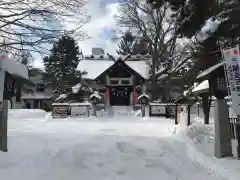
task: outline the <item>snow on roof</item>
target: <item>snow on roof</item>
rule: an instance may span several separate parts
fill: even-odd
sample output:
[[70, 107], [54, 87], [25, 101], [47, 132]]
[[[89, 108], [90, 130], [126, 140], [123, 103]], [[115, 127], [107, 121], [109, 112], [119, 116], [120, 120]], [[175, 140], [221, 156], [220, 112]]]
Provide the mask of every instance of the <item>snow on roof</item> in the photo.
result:
[[217, 69], [224, 65], [225, 63], [225, 61], [224, 61], [222, 62], [221, 62], [215, 65], [204, 71], [197, 76], [197, 80], [198, 79], [204, 78], [209, 75]]
[[70, 103], [70, 106], [91, 106], [91, 103], [87, 102], [82, 102], [84, 103]]
[[28, 99], [50, 99], [54, 96], [51, 94], [47, 94], [43, 92], [33, 92], [35, 93], [30, 93], [22, 94], [24, 95], [20, 98], [24, 100], [25, 98], [25, 100]]
[[208, 80], [205, 80], [198, 85], [191, 91], [194, 93], [199, 93], [208, 92], [209, 88], [209, 84]]
[[53, 103], [52, 106], [56, 106], [67, 105], [67, 106], [71, 104], [68, 103]]
[[89, 99], [92, 99], [94, 97], [99, 98], [97, 99], [101, 100], [101, 96], [96, 92], [92, 94]]
[[77, 67], [77, 71], [78, 70], [82, 72], [86, 71], [86, 74], [82, 75], [83, 78], [93, 80], [97, 77], [103, 72], [108, 69], [108, 68], [114, 64], [114, 62], [113, 61], [101, 60], [83, 60], [81, 61], [80, 61]]
[[169, 75], [167, 74], [163, 74], [156, 79], [158, 80], [163, 80], [167, 78], [168, 78]]
[[[80, 61], [76, 69], [82, 72], [88, 72], [82, 76], [84, 77], [82, 78], [94, 80], [96, 78], [114, 64], [114, 61], [106, 60], [84, 60]], [[147, 79], [149, 79], [149, 70], [150, 68], [148, 64], [144, 61], [125, 61], [126, 64], [140, 75], [144, 78]]]
[[57, 97], [56, 101], [66, 99], [68, 96], [68, 94], [60, 94], [58, 98]]
[[149, 79], [150, 75], [149, 72], [150, 68], [148, 64], [146, 63], [148, 62], [142, 61], [125, 61], [125, 63], [140, 75], [144, 78], [147, 79]]
[[152, 102], [150, 103], [149, 104], [149, 105], [156, 106], [167, 106], [170, 105], [168, 106], [172, 105], [176, 105], [173, 103], [160, 103]]
[[26, 67], [25, 65], [10, 58], [7, 53], [3, 52], [0, 52], [0, 69], [2, 69], [13, 75], [15, 75], [28, 80], [29, 78], [27, 65]]
[[143, 94], [139, 96], [138, 99], [140, 99], [144, 97], [148, 98], [149, 100], [149, 96], [147, 94]]

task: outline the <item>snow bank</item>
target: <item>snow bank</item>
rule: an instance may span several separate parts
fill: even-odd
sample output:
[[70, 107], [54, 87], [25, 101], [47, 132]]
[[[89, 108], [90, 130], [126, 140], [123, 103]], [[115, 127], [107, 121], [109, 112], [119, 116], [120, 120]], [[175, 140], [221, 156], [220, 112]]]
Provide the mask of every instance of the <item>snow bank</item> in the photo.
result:
[[186, 133], [187, 133], [187, 136], [196, 144], [209, 144], [209, 143], [213, 144], [214, 142], [214, 135], [215, 137], [214, 130], [214, 126], [213, 124], [207, 125], [199, 123], [198, 124], [194, 124], [190, 126], [189, 127]]
[[47, 112], [41, 109], [9, 109], [8, 113], [10, 121], [11, 120], [16, 120], [25, 119], [23, 120], [32, 119], [37, 119], [41, 118], [41, 119], [47, 115]]
[[[231, 159], [231, 160], [225, 158], [221, 159], [214, 158], [214, 124], [207, 125], [200, 123], [194, 123], [187, 128], [185, 129], [181, 128], [180, 125], [175, 126], [172, 130], [172, 134], [176, 135], [177, 139], [186, 145], [185, 147], [186, 149], [186, 153], [192, 161], [199, 164], [204, 168], [210, 173], [214, 173], [218, 174], [221, 178], [231, 180], [235, 180], [239, 179], [237, 175], [240, 175], [240, 161]], [[234, 167], [231, 165], [234, 161]]]

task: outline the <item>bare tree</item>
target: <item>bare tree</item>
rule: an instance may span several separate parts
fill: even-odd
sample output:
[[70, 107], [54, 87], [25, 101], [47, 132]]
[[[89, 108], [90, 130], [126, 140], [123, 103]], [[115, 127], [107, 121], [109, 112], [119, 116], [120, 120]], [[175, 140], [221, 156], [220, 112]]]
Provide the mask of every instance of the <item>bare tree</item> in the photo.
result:
[[[26, 50], [36, 52], [43, 52], [47, 50], [46, 45], [56, 41], [62, 34], [70, 33], [81, 38], [82, 39], [86, 37], [85, 33], [81, 31], [81, 28], [88, 19], [87, 15], [84, 11], [85, 0], [73, 0], [69, 1], [61, 0], [0, 0], [0, 50], [4, 50], [7, 45], [9, 53], [14, 52], [14, 50]], [[68, 28], [66, 31], [66, 27], [72, 26], [73, 20], [74, 19], [74, 24], [78, 24], [78, 27]]]
[[129, 28], [134, 29], [141, 39], [145, 39], [146, 43], [148, 43], [149, 53], [151, 54], [152, 58], [151, 70], [152, 92], [153, 99], [155, 99], [157, 94], [157, 77], [156, 73], [163, 62], [168, 64], [168, 69], [172, 67], [172, 63], [175, 58], [176, 54], [176, 50], [178, 39], [174, 32], [176, 28], [174, 20], [171, 17], [171, 11], [169, 6], [167, 3], [162, 5], [159, 9], [153, 9], [145, 3], [134, 0], [129, 0], [128, 2], [121, 5], [120, 10], [120, 14], [117, 18], [118, 24]]

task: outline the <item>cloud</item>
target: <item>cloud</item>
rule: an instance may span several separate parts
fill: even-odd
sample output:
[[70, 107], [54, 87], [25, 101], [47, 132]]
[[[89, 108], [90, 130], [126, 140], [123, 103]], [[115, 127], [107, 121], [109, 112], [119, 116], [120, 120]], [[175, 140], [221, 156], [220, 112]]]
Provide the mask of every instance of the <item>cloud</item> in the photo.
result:
[[33, 60], [32, 66], [36, 68], [43, 69], [44, 69], [44, 65], [42, 60], [38, 59], [34, 61]]
[[[87, 33], [89, 37], [87, 40], [81, 41], [78, 42], [79, 48], [83, 50], [84, 55], [88, 55], [91, 54], [91, 51], [93, 47], [100, 47], [104, 49], [105, 53], [109, 53], [116, 56], [116, 52], [117, 44], [119, 40], [113, 40], [113, 38], [117, 36], [118, 32], [118, 28], [116, 23], [115, 16], [118, 12], [119, 3], [123, 2], [121, 1], [123, 0], [90, 0], [88, 4], [86, 4], [85, 8], [88, 13], [91, 17], [91, 18], [88, 23], [85, 24], [82, 30], [86, 32]], [[42, 61], [42, 57], [37, 55], [35, 56], [36, 60], [33, 62], [33, 66], [39, 68], [44, 68], [43, 62]], [[71, 29], [75, 26], [77, 26], [77, 24], [66, 22], [65, 26], [66, 26], [67, 29]], [[74, 22], [74, 18], [69, 21]]]
[[90, 13], [91, 17], [90, 22], [85, 25], [83, 30], [87, 32], [90, 37], [90, 38], [84, 41], [79, 42], [79, 45], [81, 49], [82, 49], [84, 54], [91, 54], [91, 51], [92, 47], [100, 47], [104, 49], [105, 51], [114, 55], [116, 54], [116, 47], [117, 41], [112, 41], [112, 38], [116, 36], [117, 30], [117, 26], [115, 18], [115, 15], [117, 15], [119, 4], [120, 3], [115, 0], [114, 1], [108, 0], [95, 0], [95, 1], [88, 4], [86, 8], [87, 8]]

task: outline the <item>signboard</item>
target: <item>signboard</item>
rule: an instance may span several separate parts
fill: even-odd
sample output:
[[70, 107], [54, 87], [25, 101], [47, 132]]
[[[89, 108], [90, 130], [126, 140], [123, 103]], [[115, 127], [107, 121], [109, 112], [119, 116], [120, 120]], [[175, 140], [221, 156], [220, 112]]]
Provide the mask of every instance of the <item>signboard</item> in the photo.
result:
[[240, 53], [238, 45], [237, 47], [232, 48], [223, 50], [222, 53], [223, 59], [224, 59], [226, 63], [225, 67], [226, 77], [228, 81], [229, 85], [228, 83], [229, 92], [231, 95], [232, 103], [232, 107], [236, 115], [240, 115]]
[[151, 108], [153, 114], [166, 114], [166, 108], [163, 104], [163, 106], [151, 106], [152, 110]]

